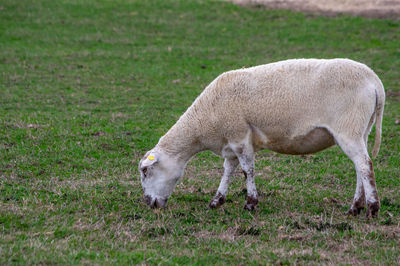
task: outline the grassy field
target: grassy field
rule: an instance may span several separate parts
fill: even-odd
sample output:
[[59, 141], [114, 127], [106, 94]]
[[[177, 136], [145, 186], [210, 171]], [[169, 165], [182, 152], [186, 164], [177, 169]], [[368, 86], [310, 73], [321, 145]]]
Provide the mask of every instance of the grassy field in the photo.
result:
[[[400, 22], [343, 16], [329, 18], [290, 12], [239, 7], [227, 2], [187, 0], [168, 1], [20, 0], [1, 0], [0, 5], [0, 264], [118, 264], [135, 263], [158, 264], [246, 264], [295, 263], [400, 264], [400, 87]], [[189, 163], [185, 175], [172, 196], [166, 209], [153, 210], [144, 205], [137, 166], [140, 159], [174, 123], [209, 82], [223, 71], [286, 59], [304, 57], [328, 58], [347, 57], [367, 64], [381, 77], [387, 91], [381, 152], [374, 161], [377, 185], [381, 202], [380, 216], [373, 220], [343, 215], [350, 205], [356, 182], [354, 166], [338, 147], [310, 156], [287, 156], [265, 151], [258, 153], [256, 164], [256, 181], [260, 196], [260, 202], [255, 212], [244, 211], [245, 183], [240, 170], [236, 173], [225, 205], [213, 211], [206, 207], [214, 195], [223, 171], [222, 160], [209, 152], [199, 154]]]

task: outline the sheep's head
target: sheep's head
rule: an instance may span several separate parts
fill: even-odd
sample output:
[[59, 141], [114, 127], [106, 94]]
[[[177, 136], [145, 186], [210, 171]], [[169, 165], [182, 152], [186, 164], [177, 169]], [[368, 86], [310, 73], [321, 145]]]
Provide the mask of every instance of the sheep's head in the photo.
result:
[[153, 208], [161, 207], [165, 207], [168, 199], [180, 178], [182, 178], [184, 166], [181, 164], [179, 159], [160, 150], [154, 149], [146, 153], [139, 163], [139, 169], [141, 176], [141, 182], [144, 192], [144, 199], [147, 204], [148, 205]]

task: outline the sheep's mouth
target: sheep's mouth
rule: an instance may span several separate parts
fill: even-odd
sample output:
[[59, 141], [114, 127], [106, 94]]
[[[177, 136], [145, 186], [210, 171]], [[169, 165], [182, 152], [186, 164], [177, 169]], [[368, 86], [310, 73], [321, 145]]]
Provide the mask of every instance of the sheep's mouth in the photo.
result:
[[150, 207], [153, 208], [164, 208], [167, 204], [168, 199], [157, 198], [153, 198], [149, 195], [145, 195], [144, 198], [145, 203]]

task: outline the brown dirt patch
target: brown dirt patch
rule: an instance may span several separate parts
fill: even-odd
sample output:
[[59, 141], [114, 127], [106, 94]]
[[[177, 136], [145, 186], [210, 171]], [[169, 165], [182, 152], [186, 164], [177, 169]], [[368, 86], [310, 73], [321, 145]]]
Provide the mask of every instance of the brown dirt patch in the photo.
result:
[[260, 5], [270, 9], [287, 9], [309, 13], [333, 16], [343, 13], [344, 14], [348, 14], [373, 18], [400, 19], [400, 0], [327, 0], [323, 1], [317, 0], [230, 0], [233, 2], [240, 5], [245, 5], [249, 6]]

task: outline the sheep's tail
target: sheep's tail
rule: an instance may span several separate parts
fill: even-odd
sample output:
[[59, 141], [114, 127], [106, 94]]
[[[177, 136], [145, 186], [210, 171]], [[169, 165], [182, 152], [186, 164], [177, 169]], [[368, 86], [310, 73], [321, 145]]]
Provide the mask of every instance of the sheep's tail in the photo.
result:
[[381, 82], [378, 77], [379, 83], [379, 87], [378, 85], [375, 91], [376, 95], [376, 99], [375, 118], [375, 126], [376, 130], [374, 147], [373, 148], [372, 153], [372, 157], [375, 158], [378, 154], [380, 148], [382, 131], [382, 122], [384, 107], [385, 99], [385, 95], [384, 88], [382, 82]]

